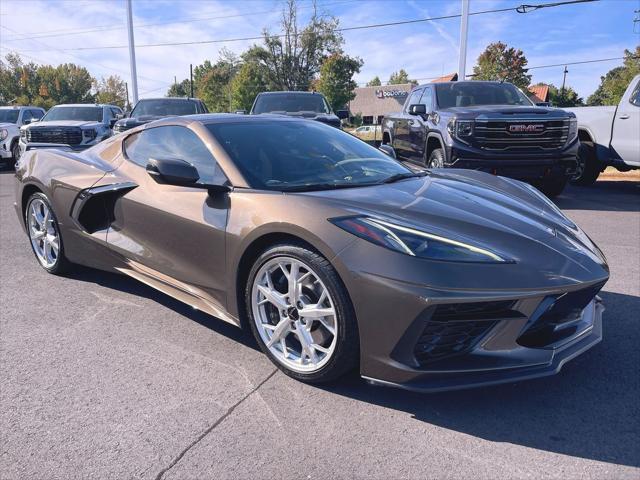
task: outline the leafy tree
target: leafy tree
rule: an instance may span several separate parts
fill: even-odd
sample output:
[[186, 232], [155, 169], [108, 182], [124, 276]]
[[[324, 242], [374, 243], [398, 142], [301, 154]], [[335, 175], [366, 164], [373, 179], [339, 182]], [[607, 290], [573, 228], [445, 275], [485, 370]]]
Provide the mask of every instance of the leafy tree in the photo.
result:
[[185, 79], [180, 82], [172, 84], [168, 90], [166, 96], [169, 97], [190, 97], [190, 88], [191, 88], [189, 79]]
[[380, 78], [377, 76], [376, 76], [365, 85], [368, 87], [377, 86], [381, 86], [382, 84]]
[[319, 79], [315, 82], [315, 86], [326, 98], [334, 111], [343, 108], [347, 102], [355, 98], [354, 90], [358, 85], [353, 79], [353, 75], [359, 72], [363, 62], [360, 58], [353, 58], [343, 54], [336, 53], [326, 59], [321, 67]]
[[338, 20], [334, 17], [321, 15], [314, 9], [308, 24], [303, 27], [299, 25], [297, 17], [297, 0], [287, 0], [282, 15], [281, 25], [282, 35], [271, 35], [268, 31], [264, 31], [264, 46], [254, 45], [247, 53], [248, 57], [252, 58], [264, 67], [266, 76], [265, 81], [275, 89], [284, 90], [308, 90], [314, 80], [319, 73], [324, 60], [333, 54], [340, 53], [340, 47], [343, 42], [342, 36], [336, 31]]
[[416, 84], [418, 83], [414, 80], [409, 79], [408, 73], [403, 69], [401, 69], [397, 72], [393, 72], [390, 76], [388, 83], [390, 85], [405, 84], [407, 83]]
[[96, 92], [95, 101], [101, 103], [117, 105], [124, 109], [127, 100], [126, 95], [126, 86], [124, 81], [118, 75], [112, 75], [106, 78], [102, 78], [99, 82], [95, 81], [95, 88]]
[[267, 85], [265, 81], [265, 74], [264, 69], [260, 64], [253, 61], [243, 63], [238, 72], [231, 82], [231, 110], [244, 110], [248, 112], [251, 108], [258, 93], [267, 90]]
[[231, 82], [239, 68], [239, 57], [224, 48], [220, 53], [220, 59], [213, 65], [208, 59], [201, 65], [194, 67], [194, 80], [196, 95], [203, 100], [211, 112], [223, 112], [231, 110]]
[[70, 64], [62, 64], [55, 67], [55, 94], [51, 94], [57, 103], [90, 103], [94, 101], [94, 97], [91, 92], [94, 80], [86, 68], [69, 63]]
[[477, 65], [473, 68], [475, 79], [480, 80], [506, 81], [512, 83], [522, 89], [526, 90], [531, 80], [531, 75], [527, 74], [527, 70], [526, 66], [528, 62], [522, 50], [516, 49], [501, 42], [496, 42], [488, 45], [484, 52], [478, 56]]
[[552, 84], [549, 84], [549, 100], [555, 107], [567, 107], [584, 106], [584, 100], [569, 86], [565, 86], [564, 91]]
[[610, 70], [606, 75], [601, 77], [601, 83], [594, 93], [587, 98], [587, 105], [617, 105], [634, 76], [640, 74], [640, 45], [636, 47], [635, 51], [625, 50], [623, 65]]

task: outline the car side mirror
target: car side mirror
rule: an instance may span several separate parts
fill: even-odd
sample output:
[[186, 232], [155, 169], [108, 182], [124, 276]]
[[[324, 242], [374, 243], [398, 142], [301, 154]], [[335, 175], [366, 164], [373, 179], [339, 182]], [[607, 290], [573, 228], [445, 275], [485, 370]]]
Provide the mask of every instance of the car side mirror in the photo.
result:
[[336, 110], [336, 115], [339, 119], [343, 120], [344, 119], [348, 119], [349, 117], [349, 111], [347, 110], [338, 110], [337, 112]]
[[390, 145], [382, 144], [377, 148], [381, 151], [387, 155], [395, 159], [396, 157], [395, 150]]
[[421, 115], [425, 115], [427, 112], [426, 105], [422, 104], [413, 104], [411, 105], [410, 105], [408, 113], [411, 115], [416, 115], [414, 116]]
[[109, 126], [112, 130], [114, 127], [114, 126], [118, 119], [117, 118], [113, 118], [112, 119], [111, 118], [109, 122]]
[[37, 122], [39, 120], [33, 117], [31, 118], [27, 118], [23, 120], [23, 125], [26, 125]]
[[185, 186], [193, 186], [200, 179], [197, 169], [191, 164], [185, 161], [176, 159], [149, 159], [146, 168], [147, 173], [158, 182], [172, 185]]

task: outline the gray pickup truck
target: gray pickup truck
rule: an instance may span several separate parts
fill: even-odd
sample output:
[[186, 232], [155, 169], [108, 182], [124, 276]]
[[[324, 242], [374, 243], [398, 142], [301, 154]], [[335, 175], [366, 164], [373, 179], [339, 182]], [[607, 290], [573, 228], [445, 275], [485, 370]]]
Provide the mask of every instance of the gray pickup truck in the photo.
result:
[[630, 83], [617, 106], [607, 106], [583, 107], [568, 109], [576, 115], [578, 123], [578, 133], [581, 145], [578, 154], [578, 165], [572, 182], [581, 185], [589, 185], [594, 183], [602, 171], [608, 166], [612, 166], [621, 171], [627, 171], [640, 168], [640, 75], [637, 75]]

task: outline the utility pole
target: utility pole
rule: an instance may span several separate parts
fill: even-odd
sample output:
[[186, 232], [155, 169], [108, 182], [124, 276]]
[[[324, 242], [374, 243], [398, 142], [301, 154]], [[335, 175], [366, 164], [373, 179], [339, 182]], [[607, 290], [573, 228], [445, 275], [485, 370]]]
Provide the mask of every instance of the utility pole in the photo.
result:
[[191, 63], [190, 66], [190, 98], [193, 98], [194, 96], [193, 76], [193, 67]]
[[132, 17], [132, 0], [127, 0], [127, 12], [128, 34], [129, 51], [131, 75], [132, 90], [132, 94], [133, 104], [137, 103], [138, 99], [138, 94], [137, 77], [136, 66], [135, 49], [133, 28]]
[[[568, 71], [567, 67], [565, 64], [563, 75], [563, 80], [561, 90], [560, 99], [561, 97], [561, 101], [564, 105], [565, 89], [566, 78]], [[561, 105], [559, 106], [564, 106], [562, 105]]]
[[458, 72], [458, 81], [464, 81], [466, 78], [466, 68], [467, 46], [468, 27], [469, 5], [469, 0], [462, 0], [462, 9], [460, 29], [459, 57]]

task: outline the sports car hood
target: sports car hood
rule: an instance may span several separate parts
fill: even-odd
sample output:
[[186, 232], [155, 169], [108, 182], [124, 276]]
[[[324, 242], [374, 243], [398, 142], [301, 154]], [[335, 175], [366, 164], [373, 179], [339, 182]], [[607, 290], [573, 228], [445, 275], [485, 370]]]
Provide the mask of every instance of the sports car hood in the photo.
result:
[[486, 248], [520, 265], [541, 271], [547, 279], [551, 277], [563, 284], [596, 280], [608, 277], [608, 268], [603, 255], [582, 230], [566, 217], [549, 201], [524, 183], [475, 171], [454, 169], [430, 174], [426, 176], [378, 186], [306, 193], [318, 197], [324, 197], [336, 206], [341, 205], [347, 215], [361, 214], [384, 219], [391, 222]]
[[39, 122], [29, 125], [29, 128], [48, 127], [98, 127], [102, 126], [102, 122], [92, 121], [79, 121], [61, 120], [59, 121], [49, 121]]

